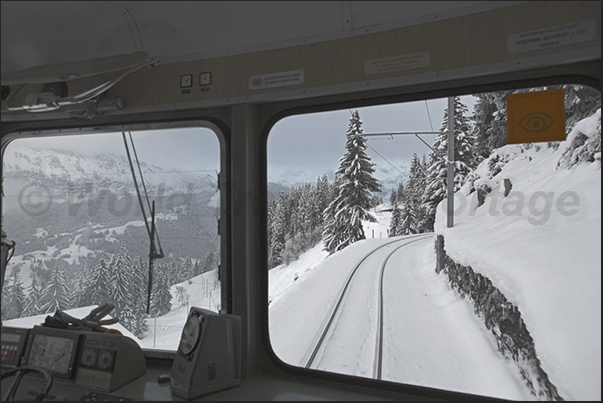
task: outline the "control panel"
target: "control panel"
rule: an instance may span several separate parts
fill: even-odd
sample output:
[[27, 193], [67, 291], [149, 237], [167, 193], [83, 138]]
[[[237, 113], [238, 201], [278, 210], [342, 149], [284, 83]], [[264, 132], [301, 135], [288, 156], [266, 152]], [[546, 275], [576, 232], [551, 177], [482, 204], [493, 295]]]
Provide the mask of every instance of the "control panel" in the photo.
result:
[[98, 391], [111, 392], [142, 376], [146, 371], [146, 362], [143, 352], [137, 343], [126, 336], [87, 331], [69, 330], [36, 326], [31, 330], [6, 327], [2, 327], [2, 366], [21, 366], [36, 367], [48, 370], [56, 381]]
[[29, 329], [25, 329], [2, 327], [1, 334], [1, 366], [16, 367], [20, 366], [22, 357], [24, 353], [29, 334]]

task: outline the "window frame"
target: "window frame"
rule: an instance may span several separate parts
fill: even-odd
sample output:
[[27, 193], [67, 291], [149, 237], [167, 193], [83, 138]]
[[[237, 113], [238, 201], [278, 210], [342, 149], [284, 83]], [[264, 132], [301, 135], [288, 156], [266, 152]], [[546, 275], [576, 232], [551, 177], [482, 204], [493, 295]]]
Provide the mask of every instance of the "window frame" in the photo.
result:
[[[83, 136], [94, 134], [145, 131], [166, 131], [172, 129], [209, 129], [215, 134], [219, 144], [220, 162], [219, 160], [220, 171], [218, 177], [218, 189], [220, 193], [220, 217], [217, 225], [220, 238], [220, 250], [219, 275], [221, 282], [221, 313], [232, 313], [232, 284], [231, 257], [232, 253], [231, 230], [231, 193], [228, 185], [231, 174], [230, 151], [230, 128], [219, 119], [208, 117], [202, 117], [191, 119], [167, 120], [155, 122], [124, 124], [83, 126], [64, 128], [59, 127], [37, 130], [27, 129], [11, 131], [3, 134], [0, 143], [0, 175], [3, 174], [4, 151], [13, 140], [29, 138], [31, 139], [61, 136]], [[173, 360], [177, 351], [142, 348], [146, 358], [166, 365]], [[3, 214], [2, 207], [4, 203], [0, 202], [0, 215]], [[2, 284], [6, 273], [2, 273]]]
[[495, 397], [411, 384], [380, 380], [294, 366], [281, 360], [272, 347], [269, 328], [269, 268], [268, 207], [268, 144], [270, 133], [276, 124], [287, 117], [358, 108], [420, 101], [470, 95], [478, 93], [496, 92], [559, 85], [580, 85], [590, 87], [601, 92], [601, 81], [591, 76], [572, 74], [563, 74], [524, 79], [501, 81], [488, 76], [484, 80], [490, 79], [494, 82], [455, 87], [449, 84], [444, 88], [433, 90], [417, 90], [401, 88], [393, 91], [389, 89], [364, 93], [356, 93], [343, 98], [348, 100], [318, 98], [308, 99], [283, 105], [280, 109], [270, 114], [261, 132], [260, 142], [261, 162], [260, 198], [261, 216], [261, 248], [262, 277], [261, 288], [262, 324], [262, 336], [267, 356], [276, 367], [288, 374], [308, 378], [329, 380], [383, 391], [425, 396], [440, 399], [472, 399], [501, 400]]

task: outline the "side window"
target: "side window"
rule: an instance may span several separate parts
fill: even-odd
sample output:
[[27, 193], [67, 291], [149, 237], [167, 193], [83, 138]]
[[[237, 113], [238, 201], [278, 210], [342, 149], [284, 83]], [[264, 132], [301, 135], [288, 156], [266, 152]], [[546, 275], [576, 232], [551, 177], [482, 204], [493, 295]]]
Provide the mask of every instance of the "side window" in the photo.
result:
[[[268, 207], [268, 293], [269, 333], [272, 350], [282, 362], [300, 368], [499, 398], [527, 400], [600, 400], [601, 354], [601, 129], [600, 92], [587, 87], [567, 85], [554, 88], [533, 88], [331, 111], [287, 116], [272, 127], [267, 141]], [[565, 140], [509, 143], [507, 129], [507, 95], [562, 89], [560, 114], [546, 121], [521, 120], [528, 133], [541, 133], [558, 117]], [[448, 150], [449, 120], [454, 116], [454, 164]], [[455, 168], [450, 199], [448, 168]], [[528, 119], [540, 118], [534, 111]]]
[[218, 220], [220, 216], [220, 193], [218, 189], [218, 174], [220, 170], [220, 143], [216, 133], [208, 129], [192, 127], [179, 129], [19, 138], [5, 146], [2, 160], [3, 168], [2, 229], [7, 241], [15, 244], [7, 266], [2, 293], [2, 319], [4, 325], [25, 327], [41, 324], [47, 316], [61, 310], [76, 318], [83, 318], [97, 306], [108, 303], [116, 306], [108, 317], [119, 317], [119, 324], [112, 326], [137, 341], [143, 348], [175, 351], [190, 307], [195, 306], [217, 311], [221, 308], [221, 286], [218, 271], [220, 263], [220, 238], [218, 232]]

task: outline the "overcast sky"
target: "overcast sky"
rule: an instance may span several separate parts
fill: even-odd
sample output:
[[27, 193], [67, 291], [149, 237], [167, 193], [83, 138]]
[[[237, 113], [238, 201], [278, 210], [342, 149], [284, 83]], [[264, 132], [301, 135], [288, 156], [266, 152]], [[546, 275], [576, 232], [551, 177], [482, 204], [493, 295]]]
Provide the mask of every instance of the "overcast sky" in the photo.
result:
[[[272, 128], [268, 140], [268, 165], [269, 175], [286, 170], [310, 170], [314, 178], [329, 170], [335, 171], [339, 164], [339, 158], [345, 154], [345, 141], [351, 115], [350, 109], [336, 111], [290, 116], [281, 120]], [[442, 124], [444, 111], [447, 107], [447, 98], [424, 101], [356, 108], [363, 123], [362, 127], [365, 133], [418, 131], [423, 132], [438, 131]], [[417, 152], [419, 156], [430, 153], [429, 148], [413, 135], [398, 135], [390, 137], [368, 137], [368, 148], [366, 152], [374, 163], [388, 167], [394, 166], [399, 170], [406, 172], [413, 153]], [[474, 97], [466, 96], [460, 99], [468, 108], [470, 115], [473, 111]], [[435, 135], [421, 135], [423, 140], [432, 146]]]
[[[174, 129], [155, 131], [131, 131], [137, 154], [141, 162], [151, 165], [157, 165], [163, 168], [176, 168], [184, 170], [219, 170], [219, 160], [220, 152], [218, 139], [213, 131], [205, 128], [189, 128], [185, 129]], [[126, 157], [122, 133], [114, 133], [91, 134], [82, 136], [60, 136], [54, 137], [17, 139], [14, 143], [37, 150], [52, 149], [63, 151], [69, 151], [86, 155], [90, 155], [107, 153]], [[133, 153], [131, 147], [129, 152]]]
[[[335, 171], [339, 164], [339, 158], [345, 154], [345, 140], [351, 114], [349, 108], [344, 110], [289, 116], [277, 122], [270, 132], [268, 139], [268, 172], [270, 177], [276, 173], [290, 171], [305, 171], [310, 178], [315, 178], [328, 171]], [[219, 142], [213, 131], [202, 128], [131, 132], [141, 161], [167, 168], [179, 168], [185, 170], [219, 170]], [[447, 98], [415, 102], [356, 108], [363, 123], [362, 127], [365, 133], [411, 131], [438, 131], [442, 123], [444, 110], [447, 106]], [[86, 154], [111, 153], [125, 157], [125, 149], [121, 133], [106, 133], [81, 136], [65, 136], [50, 138], [21, 139], [15, 142], [38, 150], [49, 148]], [[413, 153], [429, 154], [429, 148], [413, 135], [400, 135], [391, 137], [369, 137], [367, 153], [379, 167], [389, 168], [393, 165], [398, 171], [406, 172]], [[460, 98], [472, 114], [474, 99], [470, 95]], [[435, 135], [421, 135], [422, 139], [432, 145]]]

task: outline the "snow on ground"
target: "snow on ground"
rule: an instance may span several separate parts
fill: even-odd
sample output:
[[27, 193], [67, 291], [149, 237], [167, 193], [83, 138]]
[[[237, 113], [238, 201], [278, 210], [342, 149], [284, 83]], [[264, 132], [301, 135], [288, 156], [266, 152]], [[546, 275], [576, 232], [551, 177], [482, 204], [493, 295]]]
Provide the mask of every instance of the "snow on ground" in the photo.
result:
[[[155, 349], [177, 351], [183, 328], [187, 318], [190, 307], [194, 306], [217, 311], [221, 300], [220, 295], [219, 283], [217, 279], [217, 270], [213, 270], [176, 285], [171, 287], [172, 299], [172, 309], [167, 315], [147, 319], [149, 330], [142, 339], [138, 338], [120, 324], [111, 325], [105, 327], [116, 329], [134, 340], [144, 349]], [[47, 314], [3, 321], [3, 325], [24, 328], [29, 328], [43, 323], [46, 317], [54, 314]], [[64, 311], [75, 318], [82, 318], [89, 314], [97, 306], [88, 306]], [[178, 299], [178, 290], [179, 286], [183, 290], [182, 294], [184, 298]], [[112, 318], [110, 314], [105, 319]]]
[[[488, 277], [520, 311], [528, 329], [534, 340], [537, 354], [552, 383], [556, 385], [561, 396], [566, 399], [601, 400], [601, 172], [600, 161], [582, 163], [570, 169], [556, 169], [557, 162], [570, 140], [561, 143], [558, 150], [549, 149], [546, 144], [535, 144], [530, 149], [517, 145], [508, 145], [496, 151], [501, 155], [508, 155], [513, 158], [490, 183], [493, 190], [482, 206], [476, 209], [475, 193], [466, 198], [466, 206], [461, 208], [464, 195], [457, 194], [458, 209], [453, 228], [446, 228], [445, 215], [439, 211], [436, 232], [444, 235], [446, 252], [454, 260]], [[509, 178], [514, 186], [506, 198], [501, 187], [503, 178]], [[484, 176], [486, 165], [479, 167]]]
[[517, 369], [511, 362], [501, 359], [497, 346], [482, 320], [474, 316], [472, 303], [461, 299], [449, 286], [445, 277], [436, 273], [434, 269], [434, 245], [433, 237], [407, 246], [392, 256], [391, 262], [384, 274], [384, 343], [387, 353], [383, 359], [383, 379], [468, 393], [509, 399], [528, 400], [533, 399]]
[[[435, 273], [434, 239], [429, 236], [413, 244], [413, 249], [395, 253], [390, 260], [384, 279], [386, 288], [385, 311], [383, 379], [398, 382], [520, 400], [530, 399], [530, 395], [517, 369], [499, 354], [495, 342], [481, 320], [474, 315], [471, 304], [459, 298], [450, 288], [445, 277]], [[369, 239], [357, 242], [326, 259], [307, 275], [290, 286], [288, 292], [270, 306], [269, 319], [271, 345], [279, 358], [291, 365], [304, 366], [345, 281], [356, 263], [376, 247], [404, 237], [383, 239]], [[373, 300], [367, 296], [357, 295], [359, 306], [346, 314], [338, 314], [337, 324], [348, 330], [343, 336], [330, 334], [328, 339], [336, 340], [335, 352], [322, 349], [315, 361], [321, 370], [371, 378], [370, 367], [357, 365], [372, 358], [374, 336], [365, 340], [364, 332], [374, 328], [363, 314], [361, 307]], [[316, 250], [310, 250], [304, 260], [317, 255]], [[360, 279], [358, 283], [364, 283], [372, 277]], [[358, 342], [365, 346], [359, 349]], [[281, 275], [288, 269], [282, 268]]]
[[[176, 351], [178, 347], [184, 325], [188, 316], [190, 307], [198, 307], [208, 309], [217, 312], [221, 303], [220, 290], [220, 284], [218, 281], [218, 270], [211, 271], [192, 278], [190, 281], [185, 281], [171, 287], [172, 301], [172, 308], [170, 312], [162, 316], [156, 318], [150, 318], [146, 321], [150, 329], [139, 343], [143, 349], [144, 348]], [[180, 287], [182, 291], [179, 294], [178, 290]], [[179, 299], [179, 295], [184, 296]]]
[[[556, 150], [544, 144], [535, 144], [530, 147], [511, 145], [498, 149], [497, 154], [512, 157], [497, 176], [487, 180], [485, 164], [477, 170], [493, 190], [484, 205], [477, 209], [476, 193], [465, 197], [466, 189], [456, 194], [455, 227], [446, 229], [445, 204], [439, 207], [435, 232], [445, 235], [447, 253], [457, 262], [471, 267], [489, 278], [519, 310], [534, 341], [541, 364], [562, 397], [568, 400], [601, 400], [601, 154], [594, 163], [583, 163], [570, 169], [555, 169], [572, 136]], [[481, 359], [495, 353], [499, 363], [505, 362], [488, 332], [475, 316], [470, 302], [459, 298], [450, 288], [443, 275], [436, 275], [429, 257], [423, 256], [424, 267], [418, 267], [413, 276], [422, 283], [394, 295], [407, 295], [418, 290], [425, 290], [424, 296], [440, 311], [449, 313], [446, 320], [429, 322], [435, 317], [425, 306], [410, 310], [416, 314], [415, 320], [387, 321], [396, 328], [389, 337], [414, 337], [425, 346], [416, 348], [410, 364], [408, 355], [393, 355], [404, 357], [405, 382], [520, 399], [535, 399], [525, 393], [525, 385], [514, 373], [501, 378], [511, 364], [498, 370], [484, 358], [481, 364], [455, 368], [454, 364]], [[373, 232], [386, 234], [390, 218], [384, 213], [377, 213], [378, 223], [364, 223], [367, 239], [326, 258], [320, 244], [288, 266], [280, 266], [269, 273], [269, 289], [273, 297], [269, 312], [270, 339], [273, 349], [282, 360], [293, 365], [300, 365], [306, 352], [307, 341], [315, 337], [325, 311], [332, 303], [334, 293], [358, 258], [386, 239], [371, 239]], [[443, 341], [432, 333], [422, 339], [417, 329], [427, 330], [441, 328], [441, 339], [454, 339], [455, 343], [445, 349], [451, 358], [443, 361]], [[472, 326], [482, 326], [484, 338], [464, 337], [457, 332]], [[474, 381], [482, 376], [500, 384], [489, 389]], [[502, 186], [505, 178], [512, 181], [512, 192], [504, 198]], [[597, 123], [588, 120], [580, 125], [583, 130], [597, 130]], [[406, 308], [419, 302], [407, 300], [399, 305]], [[307, 274], [293, 282], [296, 273]], [[445, 326], [455, 326], [457, 330], [447, 330]], [[601, 119], [596, 115], [589, 120]]]
[[[7, 326], [21, 328], [31, 328], [36, 325], [42, 325], [44, 322], [47, 316], [54, 316], [54, 313], [50, 314], [39, 315], [23, 318], [12, 319], [3, 321], [3, 326]], [[98, 306], [87, 306], [63, 311], [67, 314], [77, 319], [85, 318], [91, 311]], [[105, 326], [106, 328], [118, 330], [124, 335], [136, 341], [140, 344], [140, 340], [124, 327], [118, 323], [111, 325]], [[107, 320], [112, 318], [111, 313], [110, 313], [104, 317], [103, 320]]]
[[[287, 265], [284, 264], [277, 266], [269, 271], [269, 300], [271, 304], [275, 302], [283, 296], [293, 284], [315, 270], [317, 265], [321, 263], [329, 256], [328, 252], [324, 250], [324, 244], [321, 242], [301, 255], [299, 259]], [[370, 222], [363, 222], [363, 228], [367, 239], [377, 238], [379, 239], [388, 238], [388, 233], [391, 216], [391, 211], [381, 211], [388, 206], [380, 205], [372, 213], [378, 221], [374, 223]]]

